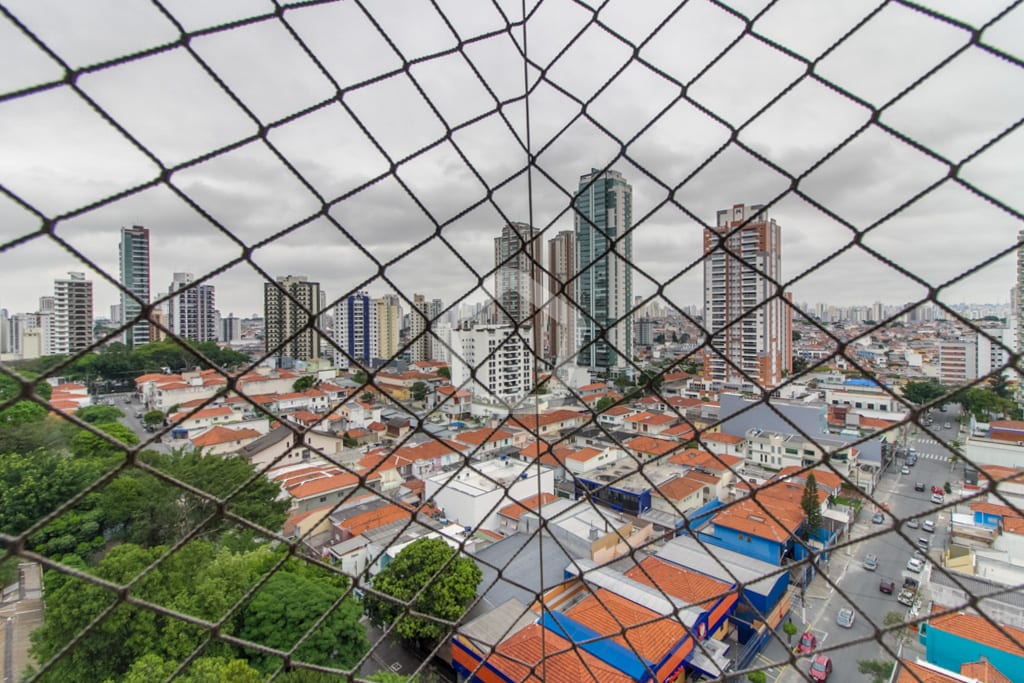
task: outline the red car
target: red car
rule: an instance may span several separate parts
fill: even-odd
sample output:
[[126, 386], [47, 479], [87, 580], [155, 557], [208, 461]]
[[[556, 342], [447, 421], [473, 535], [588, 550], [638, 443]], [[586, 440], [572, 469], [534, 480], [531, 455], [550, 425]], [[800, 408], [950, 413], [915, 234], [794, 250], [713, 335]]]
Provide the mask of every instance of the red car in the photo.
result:
[[933, 485], [931, 488], [931, 492], [934, 494], [944, 495], [945, 491], [943, 487], [937, 485]]
[[894, 592], [895, 587], [895, 583], [892, 579], [882, 578], [880, 581], [879, 588], [880, 592], [890, 594]]
[[832, 671], [832, 663], [829, 657], [825, 655], [817, 655], [812, 662], [809, 670], [810, 678], [815, 681], [826, 682]]
[[805, 631], [801, 637], [796, 648], [796, 654], [801, 655], [809, 654], [815, 650], [817, 646], [817, 639], [815, 635], [809, 631]]

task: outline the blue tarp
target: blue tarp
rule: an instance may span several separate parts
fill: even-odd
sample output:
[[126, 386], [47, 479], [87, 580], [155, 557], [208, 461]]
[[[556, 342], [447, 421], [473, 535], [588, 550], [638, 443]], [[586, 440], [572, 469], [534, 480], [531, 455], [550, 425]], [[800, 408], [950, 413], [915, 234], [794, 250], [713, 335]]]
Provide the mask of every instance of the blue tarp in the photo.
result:
[[585, 651], [637, 681], [646, 681], [651, 679], [650, 672], [655, 669], [653, 664], [637, 656], [634, 652], [563, 614], [546, 611], [541, 621], [544, 627], [576, 645]]

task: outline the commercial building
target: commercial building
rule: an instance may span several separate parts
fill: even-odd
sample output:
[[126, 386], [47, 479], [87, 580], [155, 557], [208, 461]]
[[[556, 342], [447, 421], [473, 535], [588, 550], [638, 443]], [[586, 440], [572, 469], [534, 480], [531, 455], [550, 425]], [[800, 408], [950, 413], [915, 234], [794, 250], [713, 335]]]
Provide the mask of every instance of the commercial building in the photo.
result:
[[399, 297], [395, 295], [386, 295], [372, 301], [375, 309], [377, 347], [374, 352], [375, 358], [386, 359], [393, 359], [398, 353], [401, 332], [402, 310]]
[[540, 356], [543, 327], [535, 319], [535, 314], [543, 299], [543, 285], [541, 259], [541, 243], [538, 230], [525, 223], [509, 223], [503, 227], [500, 235], [494, 239], [495, 276], [495, 297], [498, 303], [498, 323], [503, 324], [530, 324], [533, 333], [530, 340], [536, 355]]
[[710, 348], [704, 351], [704, 379], [713, 382], [719, 387], [734, 387], [755, 392], [776, 387], [791, 370], [791, 309], [781, 291], [781, 228], [762, 206], [737, 204], [730, 209], [718, 210], [715, 228], [704, 231], [704, 324], [710, 339]]
[[551, 300], [546, 309], [546, 357], [555, 365], [574, 356], [577, 308], [575, 291], [576, 259], [575, 233], [567, 230], [559, 233], [548, 242], [548, 267], [549, 271], [548, 290]]
[[978, 377], [977, 350], [976, 340], [962, 341], [944, 341], [939, 342], [939, 379], [942, 384], [952, 387], [961, 386]]
[[143, 314], [143, 307], [150, 303], [150, 249], [149, 230], [142, 226], [122, 227], [119, 248], [119, 261], [121, 292], [121, 324], [131, 324], [124, 332], [126, 345], [130, 348], [151, 342], [151, 333], [149, 321]]
[[625, 370], [627, 361], [632, 359], [633, 335], [630, 307], [633, 299], [632, 286], [632, 188], [619, 172], [594, 169], [580, 178], [578, 190], [574, 198], [575, 230], [578, 277], [576, 284], [576, 300], [579, 306], [577, 318], [577, 364], [596, 372]]
[[332, 348], [335, 367], [348, 369], [351, 358], [363, 365], [369, 365], [378, 350], [377, 305], [366, 292], [358, 292], [345, 297], [334, 306]]
[[412, 309], [409, 314], [408, 337], [410, 344], [408, 348], [409, 360], [414, 362], [432, 359], [433, 338], [430, 331], [433, 321], [431, 314], [431, 305], [422, 294], [413, 294]]
[[309, 281], [306, 276], [289, 276], [277, 278], [276, 283], [264, 283], [265, 338], [266, 348], [277, 359], [289, 358], [300, 361], [307, 361], [319, 357], [320, 335], [314, 327], [318, 322], [321, 300], [319, 283]]
[[174, 274], [168, 290], [166, 326], [176, 337], [201, 342], [218, 340], [218, 328], [214, 286], [207, 284], [194, 284], [193, 273], [179, 272]]
[[49, 344], [49, 354], [62, 354], [75, 353], [85, 349], [93, 342], [93, 290], [92, 281], [86, 280], [84, 272], [69, 272], [68, 278], [54, 280], [53, 314]]

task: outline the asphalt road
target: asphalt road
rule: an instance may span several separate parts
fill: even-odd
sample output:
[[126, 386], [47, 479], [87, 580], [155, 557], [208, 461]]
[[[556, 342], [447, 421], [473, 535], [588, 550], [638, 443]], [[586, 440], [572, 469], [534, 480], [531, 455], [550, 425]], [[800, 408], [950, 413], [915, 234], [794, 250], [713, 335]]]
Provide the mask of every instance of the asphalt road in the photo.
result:
[[[796, 599], [792, 612], [793, 620], [800, 630], [793, 642], [808, 628], [817, 636], [819, 644], [833, 660], [833, 673], [829, 680], [840, 683], [867, 680], [857, 669], [857, 661], [868, 659], [893, 659], [875, 639], [875, 625], [883, 626], [887, 613], [907, 614], [908, 608], [898, 603], [896, 597], [905, 575], [922, 581], [922, 592], [927, 595], [930, 563], [918, 575], [906, 569], [906, 562], [917, 552], [916, 539], [924, 537], [930, 540], [931, 554], [938, 558], [948, 539], [949, 513], [930, 501], [932, 485], [943, 486], [948, 480], [955, 490], [962, 474], [950, 459], [950, 450], [926, 433], [909, 437], [907, 445], [917, 450], [918, 459], [908, 475], [899, 474], [905, 459], [899, 458], [883, 476], [874, 497], [889, 509], [881, 526], [871, 522], [873, 510], [870, 505], [864, 508], [850, 535], [853, 544], [834, 553], [827, 568], [829, 577], [836, 583], [838, 590], [819, 576], [807, 591], [804, 606]], [[936, 411], [932, 429], [947, 442], [959, 439], [957, 415], [950, 410], [947, 414]], [[778, 682], [807, 680], [791, 667], [778, 667], [768, 679]], [[772, 644], [758, 660], [762, 664], [783, 659], [788, 655], [781, 644]], [[852, 628], [842, 628], [836, 622], [837, 614], [842, 607], [854, 608], [856, 615]], [[934, 521], [937, 529], [932, 533], [906, 526], [909, 518]], [[916, 640], [916, 633], [908, 632], [907, 656], [924, 655]], [[878, 591], [882, 576], [896, 581], [896, 590], [891, 596]], [[870, 572], [861, 565], [868, 552], [878, 557], [878, 569]], [[805, 673], [811, 659], [801, 658], [798, 666]], [[925, 483], [925, 492], [914, 491], [914, 484], [919, 481]], [[895, 636], [887, 635], [886, 642], [896, 651]], [[950, 429], [943, 427], [948, 418]]]

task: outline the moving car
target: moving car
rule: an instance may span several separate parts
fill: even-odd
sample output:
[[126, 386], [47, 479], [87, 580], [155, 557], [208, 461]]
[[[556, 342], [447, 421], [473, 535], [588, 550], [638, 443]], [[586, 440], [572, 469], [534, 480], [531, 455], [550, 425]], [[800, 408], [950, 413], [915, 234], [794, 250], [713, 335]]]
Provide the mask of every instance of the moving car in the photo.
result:
[[926, 537], [921, 537], [917, 539], [917, 544], [920, 549], [927, 551], [930, 546], [930, 540]]
[[812, 662], [809, 671], [810, 676], [812, 680], [820, 682], [825, 682], [832, 671], [832, 663], [830, 658], [825, 655], [817, 655]]
[[910, 571], [916, 573], [920, 573], [924, 567], [924, 562], [921, 558], [914, 557], [907, 561], [906, 568]]
[[901, 467], [901, 474], [905, 475], [909, 475], [910, 473], [910, 468], [906, 465], [905, 465]]
[[921, 492], [925, 492], [926, 486], [924, 482], [916, 482], [914, 487], [915, 491]]
[[944, 424], [944, 428], [947, 429], [951, 429], [951, 423], [949, 422], [945, 422]]
[[917, 518], [914, 518], [907, 520], [906, 525], [909, 528], [919, 528], [921, 522]]
[[846, 628], [852, 628], [855, 618], [855, 614], [853, 610], [849, 608], [843, 608], [838, 611], [836, 622], [839, 626]]
[[931, 488], [931, 492], [934, 494], [944, 495], [945, 491], [943, 487], [937, 485], [933, 485]]
[[892, 594], [895, 588], [895, 583], [893, 580], [883, 577], [880, 581], [879, 587], [879, 591], [883, 593]]
[[876, 555], [868, 553], [865, 557], [863, 561], [863, 567], [870, 571], [875, 571], [878, 566], [878, 559]]
[[811, 631], [807, 631], [802, 634], [795, 651], [799, 655], [809, 654], [815, 650], [817, 646], [817, 638]]
[[941, 504], [944, 502], [944, 498], [942, 494], [933, 493], [930, 497], [930, 501], [935, 504]]
[[912, 453], [912, 454], [907, 457], [906, 462], [906, 466], [912, 467], [916, 464], [917, 460], [917, 456]]
[[923, 522], [922, 528], [925, 532], [934, 533], [936, 527], [934, 521], [929, 519]]
[[880, 512], [876, 512], [872, 517], [872, 523], [877, 524], [883, 524], [885, 520], [884, 514]]

